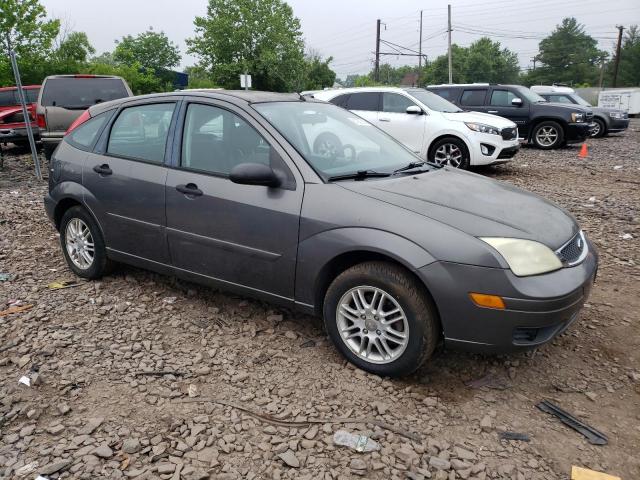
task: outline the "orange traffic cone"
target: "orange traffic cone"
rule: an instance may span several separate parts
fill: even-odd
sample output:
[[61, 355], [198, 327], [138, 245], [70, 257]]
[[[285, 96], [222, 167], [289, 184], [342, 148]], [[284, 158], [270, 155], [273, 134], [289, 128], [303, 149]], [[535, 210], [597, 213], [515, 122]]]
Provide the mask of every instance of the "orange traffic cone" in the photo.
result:
[[588, 148], [586, 143], [583, 143], [580, 150], [579, 154], [579, 158], [584, 158], [588, 157]]

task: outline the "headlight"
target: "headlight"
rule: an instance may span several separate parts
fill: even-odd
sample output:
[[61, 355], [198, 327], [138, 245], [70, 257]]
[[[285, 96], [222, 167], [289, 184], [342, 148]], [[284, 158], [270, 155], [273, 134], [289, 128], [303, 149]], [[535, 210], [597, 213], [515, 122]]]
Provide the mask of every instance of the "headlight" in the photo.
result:
[[560, 260], [551, 249], [541, 243], [529, 240], [512, 238], [492, 237], [479, 238], [488, 244], [498, 251], [507, 263], [514, 274], [521, 277], [540, 274], [553, 271], [562, 268], [562, 264]]
[[488, 125], [477, 123], [465, 122], [465, 125], [470, 129], [477, 132], [497, 135], [501, 135], [500, 129]]
[[582, 113], [577, 113], [575, 112], [571, 114], [572, 122], [577, 123], [584, 122], [584, 114]]
[[609, 115], [611, 118], [618, 119], [622, 119], [624, 118], [624, 114], [621, 112], [610, 112]]

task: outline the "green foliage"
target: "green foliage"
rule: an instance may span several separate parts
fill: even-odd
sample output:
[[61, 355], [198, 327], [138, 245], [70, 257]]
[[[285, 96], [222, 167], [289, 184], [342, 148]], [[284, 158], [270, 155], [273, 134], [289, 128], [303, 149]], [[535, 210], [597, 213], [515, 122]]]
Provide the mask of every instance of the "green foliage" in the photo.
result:
[[95, 50], [88, 40], [86, 33], [82, 32], [71, 32], [59, 42], [59, 45], [49, 60], [50, 68], [50, 74], [61, 73], [74, 73], [81, 70], [86, 66], [89, 56], [95, 53]]
[[245, 71], [252, 75], [253, 88], [261, 90], [280, 91], [300, 90], [303, 85], [302, 76], [304, 68], [303, 43], [299, 20], [293, 15], [292, 8], [281, 0], [209, 0], [206, 16], [194, 19], [196, 37], [187, 40], [188, 50], [199, 58], [199, 66], [211, 74], [215, 82], [226, 88], [239, 88], [239, 75]]
[[196, 66], [191, 67], [186, 67], [185, 72], [189, 75], [188, 88], [192, 89], [215, 88], [219, 88], [219, 87], [208, 72], [201, 68]]
[[171, 42], [163, 32], [155, 32], [150, 29], [134, 37], [130, 35], [124, 36], [121, 41], [116, 41], [117, 45], [113, 53], [113, 59], [118, 63], [130, 65], [137, 63], [146, 69], [150, 69], [157, 72], [175, 67], [180, 63], [181, 57], [178, 46]]
[[523, 79], [526, 84], [550, 84], [557, 82], [572, 84], [581, 83], [579, 84], [597, 85], [599, 80], [600, 66], [602, 59], [606, 58], [607, 53], [597, 48], [597, 40], [586, 33], [583, 25], [579, 24], [575, 18], [565, 18], [548, 37], [544, 38], [539, 44], [539, 53], [536, 59], [542, 64], [537, 68], [529, 72]]
[[323, 61], [319, 54], [312, 52], [304, 59], [304, 86], [299, 90], [315, 90], [322, 89], [326, 87], [332, 87], [336, 79], [336, 75], [329, 65], [334, 58], [330, 57]]
[[[640, 86], [640, 30], [637, 25], [633, 25], [625, 33], [621, 49], [617, 86], [622, 87]], [[612, 60], [607, 77], [612, 80], [613, 76], [613, 68], [614, 62]], [[611, 81], [609, 81], [607, 86], [611, 86]]]
[[171, 85], [159, 78], [151, 71], [146, 71], [140, 64], [136, 63], [129, 65], [120, 64], [116, 65], [111, 65], [103, 63], [98, 63], [90, 62], [82, 73], [101, 75], [114, 75], [119, 76], [125, 79], [129, 85], [133, 93], [137, 95], [158, 92], [166, 91], [171, 89]]

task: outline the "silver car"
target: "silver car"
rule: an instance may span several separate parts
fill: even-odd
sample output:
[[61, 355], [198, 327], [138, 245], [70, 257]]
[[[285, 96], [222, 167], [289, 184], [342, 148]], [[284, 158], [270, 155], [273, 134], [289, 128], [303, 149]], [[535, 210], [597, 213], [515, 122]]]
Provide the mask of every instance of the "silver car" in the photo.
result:
[[[190, 91], [122, 99], [93, 106], [80, 117], [52, 157], [45, 208], [60, 235], [62, 250], [70, 269], [83, 278], [100, 278], [118, 261], [249, 295], [322, 316], [334, 344], [351, 363], [380, 375], [404, 375], [413, 371], [429, 358], [438, 343], [473, 351], [500, 352], [538, 346], [566, 329], [576, 318], [594, 283], [598, 259], [596, 250], [571, 215], [542, 198], [479, 175], [426, 163], [372, 124], [340, 107], [292, 94], [221, 91]], [[326, 126], [339, 135], [341, 149], [314, 152], [312, 139]]]

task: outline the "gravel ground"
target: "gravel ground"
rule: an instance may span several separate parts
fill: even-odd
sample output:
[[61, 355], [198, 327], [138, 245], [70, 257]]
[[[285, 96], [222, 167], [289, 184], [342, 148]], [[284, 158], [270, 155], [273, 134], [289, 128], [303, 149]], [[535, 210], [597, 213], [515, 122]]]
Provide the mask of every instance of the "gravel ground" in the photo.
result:
[[[431, 362], [414, 376], [401, 380], [383, 379], [352, 368], [338, 355], [319, 326], [318, 320], [264, 304], [125, 266], [100, 282], [78, 282], [79, 286], [54, 290], [47, 285], [55, 281], [77, 280], [65, 266], [56, 233], [46, 219], [41, 202], [47, 186], [34, 180], [28, 156], [5, 149], [4, 169], [0, 171], [0, 271], [12, 275], [0, 284], [0, 311], [18, 301], [33, 308], [0, 317], [0, 478], [45, 478], [250, 479], [333, 479], [365, 477], [375, 479], [567, 479], [572, 464], [621, 476], [624, 480], [640, 479], [640, 291], [639, 287], [640, 122], [636, 120], [624, 135], [590, 141], [588, 159], [578, 159], [578, 145], [549, 153], [525, 147], [512, 163], [478, 172], [546, 196], [574, 214], [602, 252], [598, 282], [579, 322], [561, 337], [533, 352], [493, 358], [439, 350]], [[551, 400], [609, 436], [609, 445], [595, 446], [534, 405], [545, 398]], [[333, 434], [339, 430], [366, 435], [381, 449], [363, 454], [334, 442]], [[504, 431], [528, 434], [530, 441], [502, 440]], [[18, 383], [22, 375], [30, 377], [31, 387]]]

